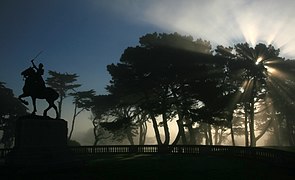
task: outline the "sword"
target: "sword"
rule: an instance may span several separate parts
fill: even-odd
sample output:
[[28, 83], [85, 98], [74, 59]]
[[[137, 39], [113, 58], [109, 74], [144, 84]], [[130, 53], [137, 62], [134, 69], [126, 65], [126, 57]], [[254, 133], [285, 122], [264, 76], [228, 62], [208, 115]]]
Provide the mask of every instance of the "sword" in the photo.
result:
[[32, 62], [44, 51], [40, 51], [31, 61]]

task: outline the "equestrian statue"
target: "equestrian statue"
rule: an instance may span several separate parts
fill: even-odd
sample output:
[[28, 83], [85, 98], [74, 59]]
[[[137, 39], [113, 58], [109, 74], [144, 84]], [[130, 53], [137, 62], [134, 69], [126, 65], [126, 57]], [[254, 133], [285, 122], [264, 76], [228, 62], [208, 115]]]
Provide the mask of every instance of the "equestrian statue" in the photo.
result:
[[43, 116], [47, 116], [47, 112], [53, 107], [56, 113], [56, 118], [58, 118], [58, 113], [57, 106], [53, 103], [58, 99], [59, 95], [55, 90], [49, 87], [46, 87], [45, 83], [42, 77], [44, 73], [43, 65], [41, 62], [38, 67], [34, 64], [34, 58], [31, 62], [33, 66], [28, 68], [21, 73], [21, 74], [24, 78], [25, 82], [23, 89], [23, 94], [22, 94], [18, 97], [20, 101], [26, 105], [28, 105], [28, 102], [22, 99], [22, 98], [30, 96], [32, 100], [33, 106], [33, 110], [32, 115], [35, 115], [37, 111], [36, 106], [36, 99], [45, 99], [48, 103], [49, 104], [48, 108], [44, 110], [43, 115]]

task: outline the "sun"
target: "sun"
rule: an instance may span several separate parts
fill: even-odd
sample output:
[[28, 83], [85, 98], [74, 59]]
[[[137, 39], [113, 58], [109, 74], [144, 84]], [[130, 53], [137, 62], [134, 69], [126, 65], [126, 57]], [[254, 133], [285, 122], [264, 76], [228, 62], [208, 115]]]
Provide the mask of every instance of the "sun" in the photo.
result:
[[255, 64], [257, 65], [264, 59], [262, 57], [258, 57]]

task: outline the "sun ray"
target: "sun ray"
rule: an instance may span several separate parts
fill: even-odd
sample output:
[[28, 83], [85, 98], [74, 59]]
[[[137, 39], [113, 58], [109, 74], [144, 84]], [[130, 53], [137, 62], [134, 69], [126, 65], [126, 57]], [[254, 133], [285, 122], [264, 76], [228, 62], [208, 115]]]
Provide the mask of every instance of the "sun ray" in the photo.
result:
[[293, 103], [295, 99], [294, 93], [294, 88], [290, 88], [290, 87], [286, 85], [283, 78], [277, 76], [275, 77], [270, 77], [268, 81], [268, 85], [271, 92], [275, 94], [272, 96], [278, 96], [279, 94], [280, 99], [284, 99], [284, 101], [289, 103]]

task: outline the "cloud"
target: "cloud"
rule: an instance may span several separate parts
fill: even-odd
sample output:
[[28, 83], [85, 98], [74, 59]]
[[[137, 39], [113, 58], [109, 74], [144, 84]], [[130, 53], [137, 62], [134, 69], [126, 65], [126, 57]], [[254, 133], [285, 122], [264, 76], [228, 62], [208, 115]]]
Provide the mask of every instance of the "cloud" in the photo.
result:
[[122, 1], [116, 0], [108, 3], [108, 7], [116, 12], [118, 12], [133, 21], [148, 23], [169, 32], [177, 32], [194, 36], [196, 38], [200, 37], [204, 39], [209, 40], [214, 44], [221, 44], [226, 46], [245, 41], [253, 45], [260, 42], [274, 45], [275, 47], [280, 48], [283, 56], [294, 58], [295, 56], [295, 19], [294, 21], [295, 12], [293, 9], [295, 6], [295, 1], [291, 0], [229, 0], [225, 1], [217, 0], [200, 1], [192, 0], [151, 0], [147, 1], [135, 0], [130, 0]]

